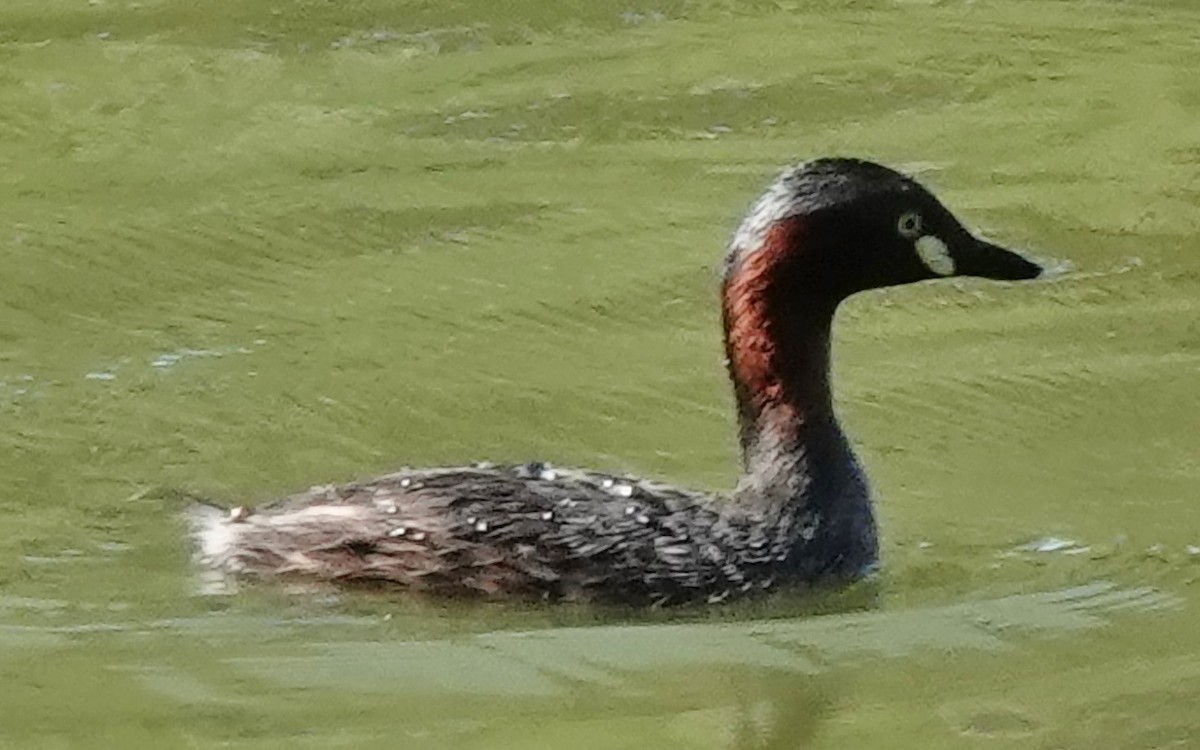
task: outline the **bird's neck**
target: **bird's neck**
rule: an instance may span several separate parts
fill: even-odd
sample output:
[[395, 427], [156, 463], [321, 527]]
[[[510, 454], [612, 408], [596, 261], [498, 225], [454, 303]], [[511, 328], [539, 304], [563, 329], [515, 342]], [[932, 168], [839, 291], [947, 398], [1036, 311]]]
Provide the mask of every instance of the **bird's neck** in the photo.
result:
[[726, 355], [737, 404], [744, 475], [737, 494], [739, 502], [766, 512], [813, 502], [813, 489], [828, 483], [820, 476], [825, 465], [854, 462], [834, 415], [830, 383], [830, 333], [837, 300], [806, 283], [804, 245], [806, 226], [798, 220], [780, 222], [764, 233], [759, 246], [732, 259], [722, 289]]

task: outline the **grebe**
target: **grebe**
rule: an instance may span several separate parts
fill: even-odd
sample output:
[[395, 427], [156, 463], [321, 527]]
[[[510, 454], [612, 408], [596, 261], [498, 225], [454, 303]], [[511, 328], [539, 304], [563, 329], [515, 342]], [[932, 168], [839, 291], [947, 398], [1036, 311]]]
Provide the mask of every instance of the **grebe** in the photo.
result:
[[224, 576], [384, 583], [436, 594], [465, 594], [654, 605], [721, 600], [791, 582], [849, 582], [869, 572], [877, 561], [877, 538], [866, 478], [834, 414], [829, 377], [831, 323], [839, 302], [858, 291], [956, 275], [1016, 280], [1037, 278], [1042, 268], [1018, 254], [971, 235], [942, 204], [912, 178], [875, 163], [849, 158], [822, 158], [787, 169], [757, 201], [734, 234], [726, 256], [721, 294], [727, 364], [736, 399], [743, 475], [729, 497], [719, 497], [628, 477], [535, 464], [403, 470], [365, 482], [319, 487], [254, 510], [197, 504], [189, 512], [200, 563]]

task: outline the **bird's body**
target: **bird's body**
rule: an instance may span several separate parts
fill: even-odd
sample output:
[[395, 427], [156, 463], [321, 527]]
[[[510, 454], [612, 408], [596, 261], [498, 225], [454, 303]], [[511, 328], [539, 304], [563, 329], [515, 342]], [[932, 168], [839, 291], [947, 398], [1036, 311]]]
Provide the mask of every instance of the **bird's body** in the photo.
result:
[[226, 575], [263, 578], [298, 577], [335, 582], [385, 583], [436, 594], [609, 601], [639, 605], [720, 600], [786, 583], [855, 579], [871, 569], [877, 558], [876, 533], [866, 478], [835, 416], [829, 380], [830, 330], [838, 302], [857, 291], [960, 273], [1010, 279], [1033, 278], [1041, 269], [1020, 256], [971, 236], [933, 197], [911, 179], [878, 165], [851, 159], [820, 159], [786, 171], [763, 195], [735, 233], [727, 258], [722, 294], [727, 362], [737, 403], [744, 476], [726, 498], [621, 476], [534, 464], [405, 470], [361, 483], [321, 487], [254, 510], [197, 505], [189, 511], [201, 563]]
[[348, 582], [392, 582], [426, 593], [452, 595], [505, 595], [555, 600], [593, 599], [657, 605], [695, 601], [720, 601], [730, 596], [767, 588], [783, 580], [855, 579], [875, 561], [875, 544], [865, 484], [858, 472], [853, 487], [860, 502], [859, 514], [825, 514], [813, 507], [785, 518], [723, 498], [641, 479], [533, 464], [405, 470], [360, 483], [320, 486], [252, 512], [240, 507], [229, 511], [201, 504], [189, 509], [198, 525], [221, 532], [201, 537], [203, 558], [229, 573], [303, 577]]

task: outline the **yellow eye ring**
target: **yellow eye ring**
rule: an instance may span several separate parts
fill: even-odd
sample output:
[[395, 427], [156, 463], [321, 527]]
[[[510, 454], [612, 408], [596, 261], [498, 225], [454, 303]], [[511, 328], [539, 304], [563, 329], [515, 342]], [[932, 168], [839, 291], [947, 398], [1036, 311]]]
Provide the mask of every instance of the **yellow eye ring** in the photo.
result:
[[913, 211], [908, 211], [900, 216], [897, 223], [897, 230], [901, 236], [910, 239], [914, 239], [921, 235], [922, 229], [922, 219], [920, 214]]

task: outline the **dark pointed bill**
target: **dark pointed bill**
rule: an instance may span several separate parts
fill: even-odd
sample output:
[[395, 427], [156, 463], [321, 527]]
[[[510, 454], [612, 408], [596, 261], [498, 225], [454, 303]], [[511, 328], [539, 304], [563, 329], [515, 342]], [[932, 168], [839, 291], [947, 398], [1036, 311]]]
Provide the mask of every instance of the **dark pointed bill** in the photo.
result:
[[958, 249], [955, 255], [956, 270], [959, 275], [975, 276], [999, 280], [1024, 280], [1036, 278], [1042, 274], [1043, 268], [1038, 264], [1011, 250], [978, 238], [971, 237], [970, 241]]

